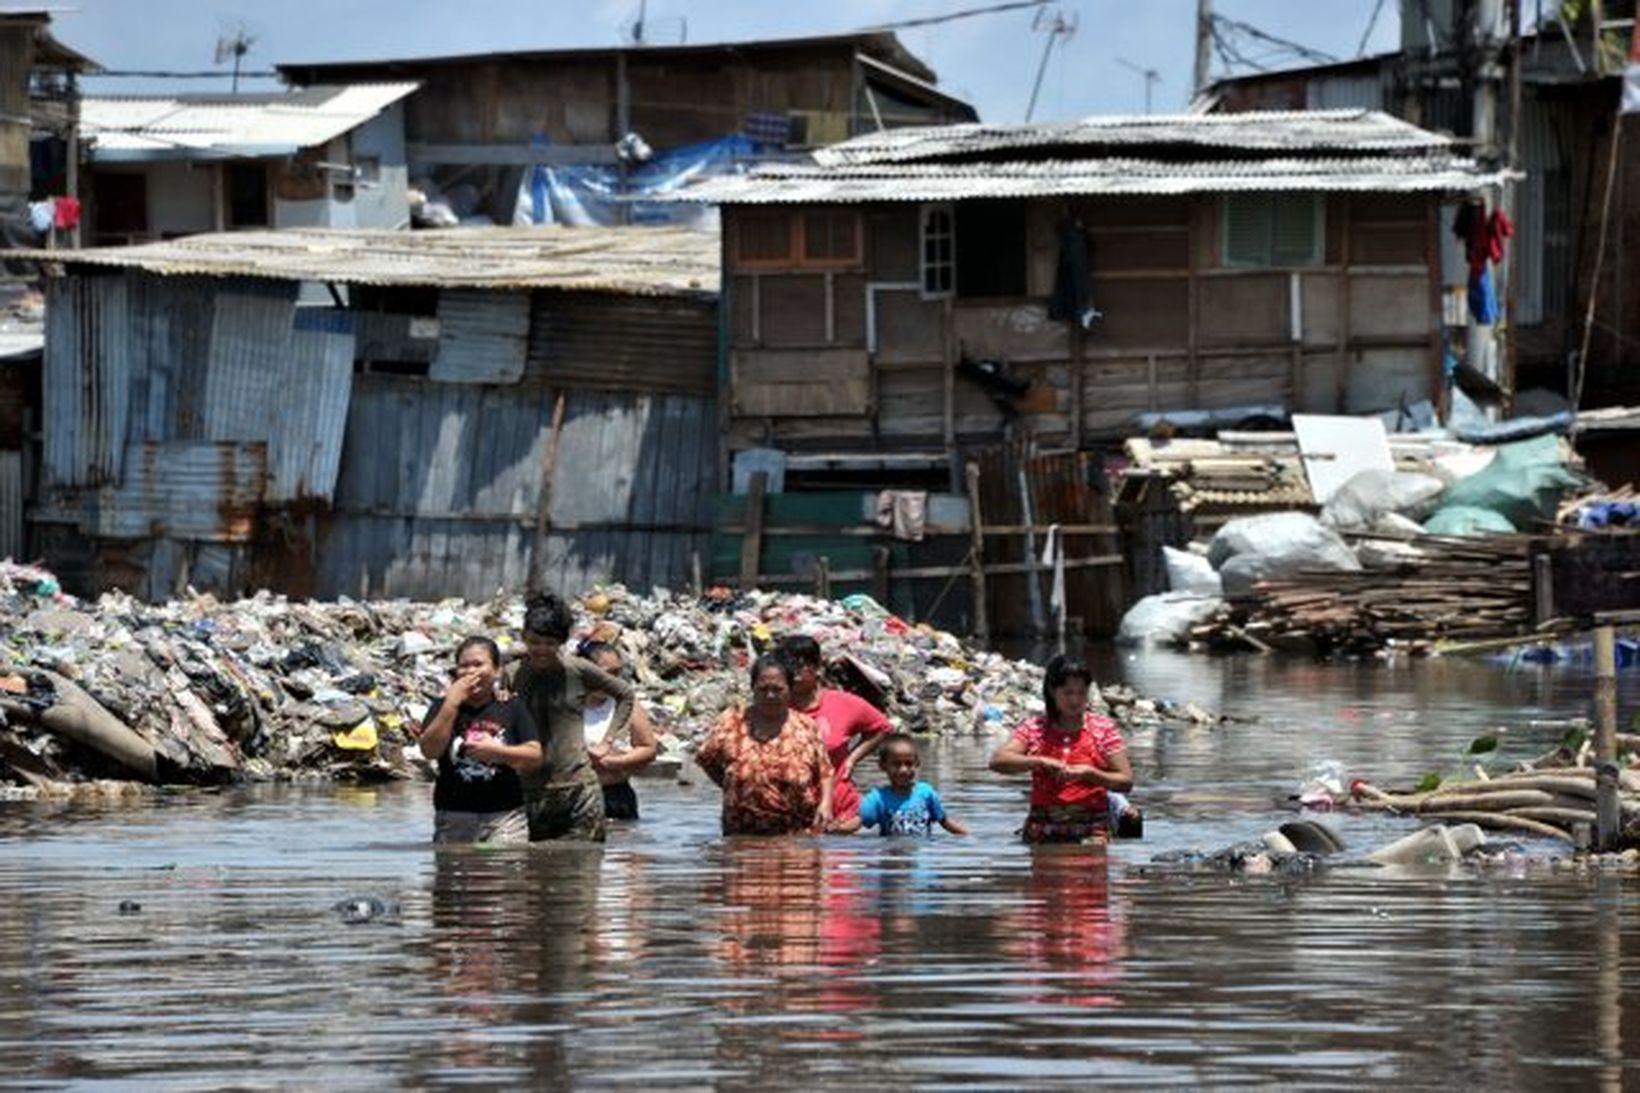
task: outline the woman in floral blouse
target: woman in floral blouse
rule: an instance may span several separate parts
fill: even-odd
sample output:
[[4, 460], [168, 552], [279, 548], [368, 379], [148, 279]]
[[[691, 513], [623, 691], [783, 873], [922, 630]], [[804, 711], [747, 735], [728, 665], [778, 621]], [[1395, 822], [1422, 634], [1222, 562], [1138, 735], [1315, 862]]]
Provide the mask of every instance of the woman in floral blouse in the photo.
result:
[[818, 725], [810, 717], [790, 709], [791, 677], [789, 667], [775, 655], [764, 655], [753, 664], [751, 672], [752, 702], [724, 714], [697, 750], [695, 760], [723, 792], [722, 829], [725, 835], [769, 835], [824, 831], [831, 821], [832, 769]]

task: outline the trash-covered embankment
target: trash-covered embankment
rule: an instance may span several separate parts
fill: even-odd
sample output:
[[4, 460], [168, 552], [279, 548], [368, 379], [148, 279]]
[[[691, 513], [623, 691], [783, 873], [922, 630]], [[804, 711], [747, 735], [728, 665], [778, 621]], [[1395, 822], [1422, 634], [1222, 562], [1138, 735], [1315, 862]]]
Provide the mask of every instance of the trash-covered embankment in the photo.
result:
[[[294, 602], [267, 593], [225, 604], [206, 594], [152, 606], [113, 592], [92, 603], [62, 594], [49, 571], [0, 562], [0, 771], [25, 794], [65, 792], [66, 785], [113, 779], [122, 784], [221, 784], [244, 780], [380, 780], [423, 776], [426, 768], [408, 732], [447, 685], [454, 646], [471, 633], [494, 636], [508, 657], [521, 654], [522, 600], [512, 596], [487, 603], [382, 601]], [[908, 731], [930, 734], [1000, 730], [1040, 707], [1041, 668], [969, 646], [950, 634], [900, 620], [863, 595], [839, 603], [798, 595], [710, 590], [703, 598], [661, 591], [642, 597], [617, 586], [594, 590], [577, 602], [578, 634], [612, 642], [627, 656], [666, 753], [682, 754], [742, 692], [749, 661], [791, 631], [813, 634], [825, 650], [837, 683], [868, 695]], [[1112, 687], [1102, 697], [1126, 728], [1168, 716], [1208, 723], [1212, 716], [1190, 705], [1176, 709]]]

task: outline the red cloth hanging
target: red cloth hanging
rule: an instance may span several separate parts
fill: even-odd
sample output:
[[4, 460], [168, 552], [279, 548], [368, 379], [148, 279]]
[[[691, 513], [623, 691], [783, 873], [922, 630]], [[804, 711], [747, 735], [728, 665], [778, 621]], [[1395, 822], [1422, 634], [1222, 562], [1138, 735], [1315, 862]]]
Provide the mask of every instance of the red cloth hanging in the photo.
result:
[[81, 202], [75, 197], [56, 197], [54, 201], [54, 227], [59, 230], [71, 230], [79, 225], [81, 211]]

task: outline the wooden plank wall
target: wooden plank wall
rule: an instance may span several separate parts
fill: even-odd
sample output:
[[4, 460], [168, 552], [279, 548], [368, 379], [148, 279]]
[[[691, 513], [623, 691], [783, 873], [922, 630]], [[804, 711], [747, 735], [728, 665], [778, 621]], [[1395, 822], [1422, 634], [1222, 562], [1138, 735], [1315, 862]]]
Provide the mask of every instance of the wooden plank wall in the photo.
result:
[[[1140, 412], [1275, 404], [1310, 412], [1369, 412], [1432, 396], [1430, 274], [1424, 255], [1429, 200], [1422, 196], [1361, 195], [1329, 199], [1324, 263], [1296, 269], [1226, 268], [1219, 255], [1218, 198], [1043, 201], [1030, 207], [1026, 298], [948, 303], [923, 299], [917, 289], [917, 209], [912, 206], [866, 210], [866, 267], [860, 276], [732, 272], [728, 282], [735, 395], [728, 434], [731, 449], [759, 444], [843, 448], [944, 447], [948, 432], [960, 444], [995, 442], [1010, 420], [981, 387], [960, 377], [946, 390], [947, 355], [1003, 360], [1013, 378], [1031, 383], [1032, 390], [1016, 407], [1015, 430], [1072, 446], [1124, 436]], [[1083, 336], [1046, 316], [1058, 251], [1057, 226], [1065, 216], [1080, 220], [1093, 243], [1094, 303], [1104, 316]], [[811, 388], [785, 400], [746, 395], [747, 388], [793, 375], [795, 367]], [[865, 399], [818, 394], [826, 380], [840, 381], [853, 396], [861, 377], [859, 357], [834, 351], [869, 347]], [[857, 292], [863, 323], [825, 323]]]

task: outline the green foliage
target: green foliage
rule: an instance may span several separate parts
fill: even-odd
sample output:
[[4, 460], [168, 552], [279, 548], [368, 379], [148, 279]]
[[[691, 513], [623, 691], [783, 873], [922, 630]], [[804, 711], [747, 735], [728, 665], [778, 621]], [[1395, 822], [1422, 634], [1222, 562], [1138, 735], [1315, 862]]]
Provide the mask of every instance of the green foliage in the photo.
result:
[[1431, 771], [1424, 776], [1414, 789], [1414, 793], [1426, 793], [1431, 792], [1439, 788], [1443, 781], [1443, 777], [1438, 771]]
[[1490, 735], [1484, 735], [1473, 740], [1469, 746], [1467, 753], [1472, 756], [1481, 755], [1495, 752], [1498, 747], [1498, 740], [1496, 736]]

